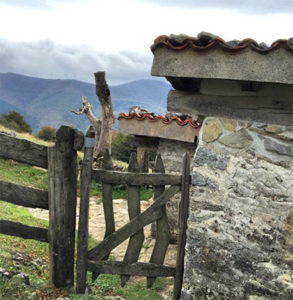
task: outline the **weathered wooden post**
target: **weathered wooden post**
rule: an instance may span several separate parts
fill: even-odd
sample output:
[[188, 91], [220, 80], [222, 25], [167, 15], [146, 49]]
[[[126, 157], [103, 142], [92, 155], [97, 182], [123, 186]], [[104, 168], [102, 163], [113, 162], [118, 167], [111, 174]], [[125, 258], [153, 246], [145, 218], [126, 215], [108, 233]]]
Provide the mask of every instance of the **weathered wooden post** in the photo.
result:
[[189, 213], [189, 200], [190, 178], [190, 158], [188, 153], [185, 153], [183, 157], [182, 183], [181, 186], [181, 199], [179, 207], [179, 231], [178, 246], [176, 264], [176, 273], [174, 281], [174, 292], [173, 296], [175, 300], [179, 299], [181, 295], [184, 267], [184, 260], [186, 239], [187, 221]]
[[85, 293], [86, 287], [87, 266], [88, 240], [88, 228], [89, 208], [89, 204], [91, 181], [91, 176], [93, 160], [93, 154], [95, 143], [95, 133], [92, 125], [87, 131], [85, 139], [84, 148], [84, 157], [81, 170], [81, 180], [80, 203], [79, 221], [78, 228], [78, 244], [77, 251], [76, 274], [76, 292], [80, 294]]
[[49, 206], [49, 213], [50, 267], [50, 277], [52, 282], [55, 287], [64, 287], [73, 286], [74, 282], [74, 250], [75, 234], [76, 212], [77, 156], [76, 150], [75, 139], [77, 131], [68, 126], [61, 126], [56, 133], [56, 139], [55, 146], [48, 148], [48, 184]]

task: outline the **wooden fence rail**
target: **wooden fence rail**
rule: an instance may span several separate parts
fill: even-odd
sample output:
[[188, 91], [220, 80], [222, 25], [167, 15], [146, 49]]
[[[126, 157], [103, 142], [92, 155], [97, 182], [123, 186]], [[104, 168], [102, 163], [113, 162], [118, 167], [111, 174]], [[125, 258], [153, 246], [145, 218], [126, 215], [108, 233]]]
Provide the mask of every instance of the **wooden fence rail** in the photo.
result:
[[182, 176], [178, 175], [159, 173], [138, 173], [128, 172], [112, 171], [101, 169], [97, 170], [92, 170], [92, 179], [98, 182], [108, 183], [114, 185], [124, 184], [129, 185], [135, 186], [154, 185], [181, 185]]
[[47, 146], [37, 144], [27, 140], [15, 138], [4, 134], [0, 134], [0, 156], [7, 159], [11, 159], [19, 162], [28, 164], [36, 166], [47, 169], [48, 167]]
[[3, 234], [19, 237], [21, 237], [25, 239], [33, 239], [39, 241], [45, 242], [49, 242], [48, 234], [48, 230], [43, 228], [29, 226], [16, 222], [14, 222], [6, 220], [0, 220], [0, 233]]
[[46, 191], [19, 185], [8, 182], [0, 181], [0, 199], [7, 202], [26, 207], [37, 208], [48, 209], [48, 192]]

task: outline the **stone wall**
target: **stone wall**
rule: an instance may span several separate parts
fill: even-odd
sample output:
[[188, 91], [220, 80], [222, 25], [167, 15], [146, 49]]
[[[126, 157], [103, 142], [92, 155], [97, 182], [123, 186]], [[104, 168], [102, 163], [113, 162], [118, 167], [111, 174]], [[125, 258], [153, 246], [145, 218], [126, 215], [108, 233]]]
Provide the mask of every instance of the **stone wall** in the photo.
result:
[[293, 136], [293, 126], [287, 126], [268, 125], [223, 119], [206, 118], [202, 127], [199, 138], [199, 144], [192, 163], [192, 182], [190, 210], [188, 225], [183, 287], [181, 299], [293, 299]]
[[[166, 173], [182, 173], [182, 166], [183, 156], [185, 152], [188, 152], [191, 158], [194, 156], [196, 145], [193, 143], [180, 142], [178, 141], [164, 139], [160, 139], [157, 152], [160, 153], [164, 163]], [[175, 241], [178, 239], [178, 210], [180, 199], [180, 194], [177, 194], [168, 201], [167, 205], [167, 212], [170, 228], [172, 235], [172, 240]], [[152, 226], [152, 234], [155, 235], [155, 226]]]

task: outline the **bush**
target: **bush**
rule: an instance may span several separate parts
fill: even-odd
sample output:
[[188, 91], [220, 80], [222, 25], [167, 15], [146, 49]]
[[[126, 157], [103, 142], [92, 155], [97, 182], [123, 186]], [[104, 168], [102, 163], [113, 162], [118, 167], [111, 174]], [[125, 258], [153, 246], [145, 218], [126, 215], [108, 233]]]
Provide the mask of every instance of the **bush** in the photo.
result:
[[136, 150], [135, 148], [130, 146], [131, 136], [129, 135], [125, 135], [121, 133], [118, 133], [112, 142], [111, 151], [112, 157], [118, 160], [125, 161], [123, 162], [128, 162], [130, 157], [131, 152], [133, 152]]
[[15, 111], [11, 111], [7, 114], [8, 113], [2, 113], [2, 115], [0, 117], [0, 124], [10, 129], [14, 130], [18, 132], [26, 132], [31, 133], [32, 131], [30, 125], [25, 121], [23, 116], [19, 113]]
[[40, 139], [47, 141], [53, 141], [56, 135], [56, 129], [52, 127], [46, 126], [47, 127], [42, 127], [41, 130], [37, 133], [37, 137]]

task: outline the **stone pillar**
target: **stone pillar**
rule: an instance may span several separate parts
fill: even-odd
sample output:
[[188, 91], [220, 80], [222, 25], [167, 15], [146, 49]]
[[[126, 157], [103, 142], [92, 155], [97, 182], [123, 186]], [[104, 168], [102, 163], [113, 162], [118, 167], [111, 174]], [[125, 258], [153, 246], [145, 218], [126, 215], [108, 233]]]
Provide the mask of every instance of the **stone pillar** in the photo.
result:
[[185, 264], [185, 269], [181, 299], [293, 299], [293, 143], [293, 126], [283, 126], [259, 124], [226, 119], [206, 118], [200, 132], [199, 144], [193, 159], [192, 176], [192, 192], [188, 225]]
[[[196, 146], [194, 143], [181, 142], [173, 140], [161, 139], [158, 146], [158, 153], [160, 153], [164, 163], [166, 173], [181, 174], [182, 172], [182, 168], [183, 156], [185, 152], [188, 152], [191, 158], [193, 157], [195, 152]], [[178, 240], [179, 229], [178, 222], [178, 213], [181, 196], [179, 193], [169, 200], [166, 205], [169, 224], [172, 236], [172, 243]], [[155, 226], [152, 226], [152, 234], [155, 235]]]

